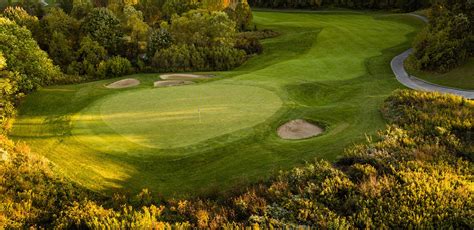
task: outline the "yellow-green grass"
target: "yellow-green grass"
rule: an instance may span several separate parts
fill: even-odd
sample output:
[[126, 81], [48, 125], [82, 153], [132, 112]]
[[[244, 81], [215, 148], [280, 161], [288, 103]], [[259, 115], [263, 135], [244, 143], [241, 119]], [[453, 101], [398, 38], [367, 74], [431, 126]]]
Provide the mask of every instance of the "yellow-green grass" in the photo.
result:
[[428, 82], [444, 86], [461, 89], [474, 90], [474, 58], [470, 58], [467, 62], [460, 66], [446, 73], [441, 73], [422, 71], [416, 70], [409, 68], [409, 65], [406, 65], [408, 69], [407, 70], [410, 74], [416, 77], [424, 80]]
[[[138, 79], [143, 83], [136, 88], [113, 90], [102, 86], [118, 79], [76, 85], [48, 87], [28, 96], [20, 108], [19, 115], [12, 134], [15, 139], [26, 141], [34, 151], [44, 155], [57, 165], [59, 170], [76, 182], [90, 189], [110, 193], [120, 190], [135, 192], [143, 188], [168, 196], [180, 197], [209, 194], [228, 191], [269, 177], [279, 170], [284, 170], [317, 158], [334, 160], [343, 153], [344, 148], [360, 141], [384, 127], [385, 123], [379, 111], [382, 102], [395, 89], [402, 87], [395, 79], [389, 65], [391, 59], [408, 48], [413, 37], [423, 23], [410, 16], [375, 13], [328, 13], [254, 12], [254, 18], [259, 28], [268, 28], [283, 33], [280, 37], [264, 40], [265, 52], [232, 71], [211, 73], [219, 77], [209, 80], [200, 80], [197, 85], [152, 89], [153, 82], [159, 79], [158, 74], [141, 74], [130, 76]], [[257, 97], [248, 100], [251, 107], [261, 103], [257, 110], [251, 109], [253, 118], [239, 118], [229, 117], [229, 121], [215, 121], [217, 126], [199, 130], [194, 133], [208, 132], [206, 141], [194, 136], [193, 131], [184, 134], [186, 120], [178, 120], [167, 130], [178, 130], [188, 138], [182, 145], [175, 145], [178, 141], [171, 139], [164, 142], [134, 141], [133, 135], [140, 137], [147, 126], [124, 128], [129, 117], [122, 120], [116, 117], [107, 118], [114, 109], [127, 110], [119, 105], [122, 100], [131, 111], [126, 111], [146, 118], [146, 113], [159, 113], [184, 109], [194, 110], [205, 91], [213, 91], [216, 86], [227, 87], [222, 94], [230, 93], [237, 98], [223, 97], [218, 89], [211, 103], [240, 104], [252, 91]], [[326, 129], [322, 136], [296, 141], [282, 140], [276, 134], [276, 129], [286, 121], [301, 118], [315, 122]], [[145, 97], [155, 97], [162, 108], [153, 108], [142, 104], [134, 105], [141, 94]], [[102, 120], [96, 124], [84, 124], [80, 116], [97, 116]], [[178, 100], [182, 98], [194, 101], [189, 105], [166, 105], [167, 100]], [[212, 115], [215, 119], [228, 116], [232, 109], [220, 115], [216, 113]], [[214, 122], [203, 116], [201, 122]], [[238, 111], [246, 108], [239, 105]], [[167, 134], [177, 137], [178, 133]], [[161, 127], [152, 133], [159, 133]], [[158, 96], [163, 92], [163, 100]], [[95, 106], [104, 107], [102, 111]], [[245, 120], [244, 124], [236, 124]]]
[[79, 141], [100, 151], [117, 148], [127, 148], [129, 142], [134, 143], [126, 152], [132, 152], [136, 145], [148, 148], [151, 154], [154, 148], [167, 149], [187, 146], [243, 129], [252, 127], [263, 122], [274, 114], [281, 107], [282, 103], [278, 96], [272, 92], [258, 87], [228, 84], [210, 83], [198, 85], [129, 91], [103, 98], [79, 113], [72, 119], [74, 126], [71, 133]]

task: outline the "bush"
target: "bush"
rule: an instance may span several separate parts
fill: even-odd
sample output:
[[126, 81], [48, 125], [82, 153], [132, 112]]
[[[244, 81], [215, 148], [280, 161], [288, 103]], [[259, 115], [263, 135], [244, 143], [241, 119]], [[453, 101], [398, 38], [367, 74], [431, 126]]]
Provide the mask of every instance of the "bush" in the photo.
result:
[[245, 51], [247, 55], [256, 54], [261, 54], [263, 51], [263, 47], [259, 41], [258, 39], [251, 37], [248, 38], [244, 37], [238, 37], [234, 46], [236, 48]]
[[241, 64], [245, 61], [245, 52], [231, 47], [197, 47], [193, 45], [173, 45], [170, 47], [156, 52], [152, 61], [152, 66], [157, 70], [167, 72], [205, 71], [216, 70], [227, 70], [235, 67]]
[[116, 56], [111, 58], [106, 61], [102, 61], [99, 65], [97, 71], [97, 76], [101, 77], [102, 78], [108, 78], [117, 77], [129, 74], [131, 72], [132, 66], [129, 60], [125, 58], [123, 58], [119, 56]]

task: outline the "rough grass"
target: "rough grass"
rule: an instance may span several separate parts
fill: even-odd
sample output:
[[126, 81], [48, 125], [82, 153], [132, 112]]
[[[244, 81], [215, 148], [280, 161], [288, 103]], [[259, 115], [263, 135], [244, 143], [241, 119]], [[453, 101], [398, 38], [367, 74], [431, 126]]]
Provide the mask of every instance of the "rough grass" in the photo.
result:
[[474, 58], [470, 58], [466, 63], [461, 66], [454, 69], [449, 72], [445, 73], [436, 73], [423, 71], [419, 71], [411, 69], [406, 69], [410, 74], [426, 81], [436, 84], [449, 87], [457, 88], [461, 89], [474, 90]]
[[[77, 182], [91, 189], [110, 193], [120, 189], [134, 192], [144, 187], [167, 196], [180, 197], [209, 194], [237, 189], [242, 185], [264, 179], [281, 169], [287, 169], [315, 158], [336, 159], [346, 147], [365, 138], [365, 134], [371, 135], [385, 125], [379, 111], [382, 102], [394, 89], [402, 87], [395, 79], [388, 63], [396, 55], [407, 49], [415, 33], [423, 24], [416, 19], [407, 16], [355, 13], [300, 13], [254, 12], [255, 21], [260, 28], [268, 28], [283, 33], [280, 37], [264, 40], [265, 52], [233, 71], [214, 73], [220, 79], [204, 80], [197, 85], [201, 89], [218, 84], [259, 87], [274, 93], [282, 100], [282, 108], [270, 116], [265, 113], [266, 120], [251, 127], [237, 130], [191, 145], [170, 149], [151, 149], [132, 142], [124, 146], [98, 148], [92, 144], [84, 144], [83, 140], [89, 138], [99, 138], [91, 131], [80, 134], [76, 132], [78, 127], [74, 119], [101, 101], [148, 90], [159, 77], [155, 75], [133, 75], [143, 83], [135, 89], [108, 90], [102, 86], [117, 79], [86, 84], [45, 88], [27, 97], [20, 109], [20, 115], [14, 127], [13, 137], [28, 142], [33, 150], [46, 156], [54, 162], [60, 170]], [[276, 129], [286, 121], [300, 118], [322, 124], [326, 130], [324, 136], [298, 141], [281, 140], [276, 134]], [[107, 141], [116, 141], [117, 133], [111, 128], [111, 135], [100, 137]], [[168, 88], [171, 97], [171, 91], [179, 88]]]

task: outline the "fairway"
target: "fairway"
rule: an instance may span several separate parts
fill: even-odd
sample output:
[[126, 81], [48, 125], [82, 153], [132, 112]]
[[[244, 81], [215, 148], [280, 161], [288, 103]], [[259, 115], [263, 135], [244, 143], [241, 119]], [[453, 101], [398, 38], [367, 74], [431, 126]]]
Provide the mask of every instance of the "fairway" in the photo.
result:
[[[243, 65], [231, 71], [207, 73], [217, 77], [206, 79], [196, 79], [192, 85], [154, 88], [154, 82], [160, 80], [159, 74], [138, 74], [121, 78], [74, 85], [47, 87], [29, 95], [22, 103], [11, 137], [28, 143], [34, 151], [43, 155], [53, 162], [57, 169], [82, 186], [97, 191], [110, 194], [118, 190], [136, 192], [144, 188], [167, 197], [185, 197], [225, 192], [273, 176], [277, 172], [319, 158], [334, 160], [343, 154], [345, 148], [361, 141], [385, 127], [385, 122], [379, 111], [383, 101], [396, 89], [403, 88], [396, 80], [390, 68], [391, 59], [408, 48], [415, 34], [425, 24], [412, 16], [380, 13], [350, 12], [294, 12], [254, 11], [254, 20], [259, 29], [271, 29], [282, 33], [279, 37], [263, 40], [264, 53], [251, 58]], [[277, 135], [277, 129], [282, 125], [297, 118], [322, 126], [324, 132], [317, 136], [302, 140], [284, 140]], [[122, 89], [109, 89], [103, 86], [124, 78], [133, 78], [140, 81], [140, 85]]]
[[[214, 84], [176, 87], [160, 89], [146, 89], [135, 91], [131, 91], [104, 98], [75, 116], [72, 133], [80, 141], [89, 146], [97, 146], [101, 148], [113, 148], [118, 145], [122, 146], [128, 141], [148, 148], [176, 148], [198, 143], [224, 134], [251, 127], [264, 121], [278, 110], [282, 104], [278, 96], [270, 91], [261, 88], [249, 86]], [[111, 134], [115, 138], [110, 138]], [[133, 151], [132, 147], [129, 151]]]

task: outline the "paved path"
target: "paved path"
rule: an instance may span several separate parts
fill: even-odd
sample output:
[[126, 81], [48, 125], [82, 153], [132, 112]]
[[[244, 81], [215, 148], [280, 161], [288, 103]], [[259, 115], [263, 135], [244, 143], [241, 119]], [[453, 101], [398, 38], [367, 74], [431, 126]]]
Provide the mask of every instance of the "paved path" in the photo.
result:
[[[412, 52], [412, 49], [408, 49], [408, 50], [397, 56], [392, 59], [391, 63], [391, 67], [398, 81], [402, 84], [409, 88], [416, 90], [427, 91], [432, 92], [449, 93], [459, 95], [464, 97], [468, 99], [474, 99], [474, 90], [463, 90], [442, 86], [427, 82], [418, 78], [409, 75], [406, 71], [404, 67], [404, 62]], [[414, 14], [409, 14], [420, 19], [427, 23], [428, 19], [422, 16]]]

